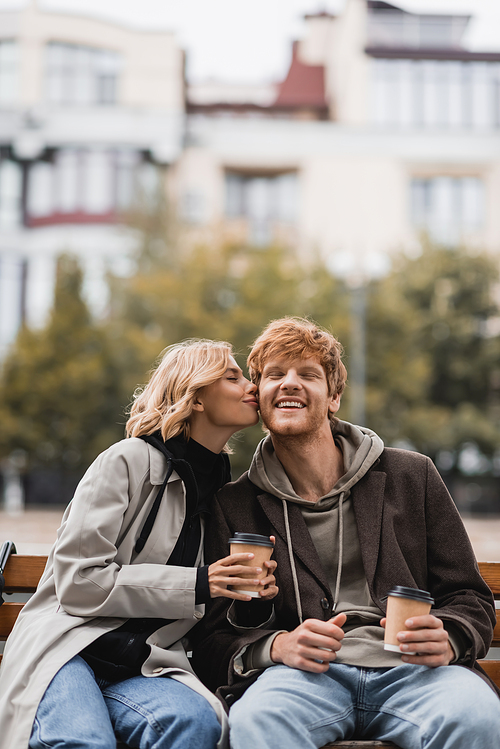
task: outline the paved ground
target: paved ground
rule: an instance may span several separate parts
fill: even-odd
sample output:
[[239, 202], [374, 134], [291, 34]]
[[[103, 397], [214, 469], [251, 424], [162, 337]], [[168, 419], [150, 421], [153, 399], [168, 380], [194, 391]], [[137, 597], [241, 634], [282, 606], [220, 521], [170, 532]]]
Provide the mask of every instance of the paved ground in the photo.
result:
[[[0, 542], [4, 540], [13, 540], [16, 544], [18, 553], [39, 554], [47, 554], [56, 538], [56, 533], [64, 509], [30, 509], [19, 515], [10, 515], [0, 509]], [[483, 518], [473, 517], [463, 518], [478, 561], [500, 561], [500, 516]]]

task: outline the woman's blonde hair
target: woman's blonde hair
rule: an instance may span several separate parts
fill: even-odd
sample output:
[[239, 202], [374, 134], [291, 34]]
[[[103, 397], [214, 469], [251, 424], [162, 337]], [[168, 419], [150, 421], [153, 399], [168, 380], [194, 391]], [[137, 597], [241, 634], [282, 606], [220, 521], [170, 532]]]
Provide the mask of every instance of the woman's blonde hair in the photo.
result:
[[129, 417], [125, 427], [128, 438], [149, 435], [160, 430], [164, 441], [181, 434], [188, 440], [190, 433], [189, 421], [196, 396], [200, 389], [214, 383], [223, 376], [228, 367], [232, 348], [229, 343], [202, 339], [190, 339], [168, 347], [162, 353], [160, 362], [152, 374], [148, 383], [135, 391]]

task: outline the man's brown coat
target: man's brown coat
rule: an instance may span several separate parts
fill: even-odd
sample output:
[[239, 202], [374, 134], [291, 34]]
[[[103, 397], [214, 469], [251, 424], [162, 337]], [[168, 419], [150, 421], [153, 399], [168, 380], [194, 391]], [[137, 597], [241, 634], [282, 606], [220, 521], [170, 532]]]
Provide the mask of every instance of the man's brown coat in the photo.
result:
[[[476, 660], [486, 654], [491, 641], [495, 617], [494, 603], [490, 590], [480, 575], [473, 551], [461, 519], [442, 480], [430, 459], [417, 453], [386, 447], [380, 458], [351, 491], [364, 568], [372, 598], [384, 616], [387, 593], [394, 584], [429, 590], [436, 602], [431, 612], [460, 632], [468, 647], [458, 663], [476, 669]], [[222, 488], [214, 502], [211, 520], [207, 528], [205, 554], [209, 564], [228, 553], [228, 539], [237, 531], [277, 536], [274, 557], [277, 562], [276, 574], [279, 593], [274, 602], [274, 618], [262, 626], [236, 631], [227, 621], [227, 610], [231, 602], [223, 598], [213, 601], [203, 620], [195, 629], [194, 666], [203, 681], [230, 704], [241, 695], [258, 674], [242, 678], [233, 671], [234, 656], [244, 647], [278, 630], [293, 630], [299, 623], [287, 546], [282, 501], [254, 486], [245, 473], [239, 480]], [[304, 618], [329, 619], [332, 615], [332, 594], [313, 543], [298, 506], [290, 502], [288, 507], [292, 541]], [[244, 606], [255, 615], [245, 623], [251, 625], [268, 619], [270, 604], [256, 601]], [[338, 540], [332, 539], [333, 554]]]

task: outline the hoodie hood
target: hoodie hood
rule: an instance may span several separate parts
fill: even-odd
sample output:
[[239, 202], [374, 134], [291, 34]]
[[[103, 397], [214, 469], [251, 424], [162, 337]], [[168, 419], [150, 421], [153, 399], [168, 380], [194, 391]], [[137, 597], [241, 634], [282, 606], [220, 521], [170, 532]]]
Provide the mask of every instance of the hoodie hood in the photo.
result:
[[[344, 473], [327, 494], [314, 503], [304, 499], [297, 495], [282, 465], [276, 456], [271, 437], [264, 438], [257, 448], [249, 470], [249, 478], [256, 486], [279, 499], [282, 503], [290, 565], [299, 620], [302, 623], [302, 606], [294, 557], [292, 540], [288, 514], [288, 501], [301, 505], [303, 514], [312, 514], [319, 520], [317, 513], [322, 511], [321, 526], [325, 520], [327, 531], [331, 527], [332, 515], [338, 504], [338, 555], [337, 570], [333, 587], [333, 613], [339, 601], [344, 555], [344, 503], [349, 496], [351, 488], [362, 478], [373, 465], [384, 449], [383, 441], [372, 431], [364, 427], [359, 427], [337, 419], [333, 431], [333, 437], [338, 448], [342, 450], [344, 465]], [[312, 539], [314, 532], [311, 525]]]
[[[368, 428], [356, 426], [344, 421], [337, 420], [333, 433], [336, 444], [342, 450], [344, 461], [344, 474], [326, 495], [320, 498], [313, 506], [319, 510], [326, 509], [337, 501], [338, 496], [342, 493], [346, 496], [350, 490], [367, 472], [380, 456], [384, 448], [383, 442], [377, 434]], [[258, 445], [249, 470], [249, 478], [256, 486], [280, 499], [311, 507], [311, 502], [297, 495], [274, 450], [271, 436], [267, 435]]]
[[332, 513], [336, 511], [335, 505], [338, 505], [338, 559], [335, 579], [332, 611], [335, 612], [339, 601], [344, 552], [344, 517], [343, 506], [350, 493], [351, 487], [361, 479], [373, 465], [384, 449], [383, 441], [372, 431], [364, 427], [359, 427], [337, 419], [333, 431], [333, 437], [338, 448], [342, 450], [344, 465], [344, 473], [327, 494], [314, 503], [304, 499], [297, 495], [282, 465], [276, 456], [271, 437], [264, 438], [257, 448], [249, 470], [249, 478], [259, 488], [281, 500], [282, 503], [290, 565], [299, 620], [302, 624], [302, 606], [294, 557], [292, 540], [288, 514], [288, 502], [293, 502], [303, 507], [302, 514], [313, 514], [318, 519], [317, 512], [324, 512], [320, 522], [327, 521], [327, 531], [330, 526]]

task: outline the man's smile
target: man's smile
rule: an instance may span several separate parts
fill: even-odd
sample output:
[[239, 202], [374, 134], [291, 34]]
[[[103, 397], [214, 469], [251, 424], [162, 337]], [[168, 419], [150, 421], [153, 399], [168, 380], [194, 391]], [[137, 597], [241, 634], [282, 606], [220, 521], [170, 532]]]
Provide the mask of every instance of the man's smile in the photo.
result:
[[285, 401], [281, 401], [276, 404], [277, 409], [278, 408], [305, 408], [305, 404], [301, 403], [300, 401], [292, 400], [287, 400]]

